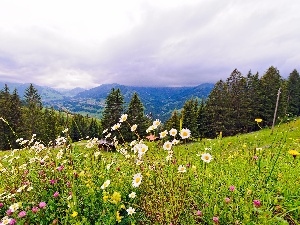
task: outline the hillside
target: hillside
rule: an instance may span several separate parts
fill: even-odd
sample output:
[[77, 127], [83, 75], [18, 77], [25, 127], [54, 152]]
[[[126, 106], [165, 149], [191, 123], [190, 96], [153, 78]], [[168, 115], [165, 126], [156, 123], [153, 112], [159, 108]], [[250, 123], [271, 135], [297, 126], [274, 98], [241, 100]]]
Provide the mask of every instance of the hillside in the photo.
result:
[[[56, 108], [56, 110], [67, 109], [71, 112], [101, 118], [101, 114], [104, 107], [106, 98], [112, 88], [119, 88], [124, 96], [125, 105], [128, 105], [134, 92], [138, 93], [139, 96], [144, 105], [146, 114], [152, 114], [154, 119], [155, 118], [165, 121], [170, 117], [172, 112], [176, 109], [180, 110], [183, 106], [186, 100], [193, 98], [203, 99], [207, 97], [215, 84], [210, 83], [206, 83], [193, 87], [138, 87], [115, 84], [104, 84], [94, 88], [87, 90], [80, 88], [75, 88], [71, 90], [59, 89], [55, 89], [45, 86], [33, 85], [41, 96], [44, 106]], [[16, 88], [20, 96], [23, 97], [26, 89], [29, 87], [29, 83], [22, 84], [20, 83], [7, 83], [11, 92]], [[0, 87], [3, 88], [6, 82], [0, 82]]]

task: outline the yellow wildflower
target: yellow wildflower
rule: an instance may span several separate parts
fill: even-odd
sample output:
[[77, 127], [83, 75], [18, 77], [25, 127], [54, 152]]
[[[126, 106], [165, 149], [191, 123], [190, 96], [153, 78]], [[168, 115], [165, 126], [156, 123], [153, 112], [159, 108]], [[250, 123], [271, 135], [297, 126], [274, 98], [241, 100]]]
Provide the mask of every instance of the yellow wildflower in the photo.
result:
[[107, 202], [107, 201], [109, 197], [108, 195], [104, 195], [103, 197], [103, 201], [106, 202]]
[[122, 215], [121, 217], [119, 211], [118, 210], [116, 213], [116, 220], [118, 223], [122, 221], [120, 220], [124, 217]]
[[73, 212], [71, 215], [72, 217], [76, 217], [78, 214], [78, 212], [74, 211]]
[[294, 157], [295, 159], [297, 155], [300, 155], [300, 153], [298, 151], [294, 150], [289, 150], [288, 153]]
[[256, 117], [255, 122], [259, 123], [262, 122], [262, 119], [258, 118], [257, 119]]
[[121, 194], [118, 192], [114, 192], [112, 196], [111, 197], [111, 202], [115, 204], [118, 204], [121, 200]]

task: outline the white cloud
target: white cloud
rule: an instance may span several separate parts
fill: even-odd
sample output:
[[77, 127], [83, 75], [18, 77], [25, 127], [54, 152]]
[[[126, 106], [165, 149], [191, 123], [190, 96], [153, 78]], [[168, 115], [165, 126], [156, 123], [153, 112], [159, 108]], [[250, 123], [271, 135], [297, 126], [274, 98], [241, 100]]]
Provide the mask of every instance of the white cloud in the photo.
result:
[[19, 80], [57, 87], [63, 86], [74, 87], [72, 86], [90, 87], [105, 83], [120, 83], [130, 85], [164, 85], [173, 86], [198, 84], [204, 82], [214, 82], [220, 79], [226, 79], [236, 67], [243, 73], [259, 71], [261, 75], [272, 65], [277, 67], [285, 78], [294, 68], [299, 69], [300, 29], [298, 30], [300, 2], [296, 0], [270, 0], [262, 1], [256, 0], [234, 1], [201, 0], [145, 1], [134, 0], [122, 1], [113, 0], [109, 1], [100, 0], [78, 1], [66, 0], [62, 1], [16, 0], [1, 0], [0, 13], [1, 17], [0, 24], [0, 80]]

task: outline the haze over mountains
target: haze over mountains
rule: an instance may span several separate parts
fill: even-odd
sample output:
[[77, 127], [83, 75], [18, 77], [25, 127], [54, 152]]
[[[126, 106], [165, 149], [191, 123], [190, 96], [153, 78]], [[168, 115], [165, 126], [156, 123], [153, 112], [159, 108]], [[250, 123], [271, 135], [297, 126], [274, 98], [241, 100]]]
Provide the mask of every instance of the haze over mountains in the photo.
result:
[[[167, 120], [175, 109], [180, 110], [188, 99], [195, 98], [202, 99], [207, 97], [215, 84], [209, 83], [205, 83], [192, 87], [140, 87], [128, 86], [117, 84], [104, 84], [94, 88], [87, 90], [80, 88], [75, 88], [70, 90], [64, 89], [55, 89], [45, 86], [33, 85], [41, 96], [44, 106], [48, 107], [52, 107], [58, 110], [67, 110], [73, 113], [78, 113], [91, 116], [98, 118], [101, 118], [102, 111], [105, 105], [105, 100], [112, 88], [119, 88], [124, 97], [125, 105], [126, 107], [129, 103], [134, 92], [137, 92], [144, 106], [146, 115], [152, 113], [153, 119], [159, 119], [163, 121]], [[20, 96], [23, 97], [26, 89], [31, 84], [27, 83], [23, 84], [19, 83], [0, 82], [1, 90], [6, 83], [12, 92], [16, 87]]]

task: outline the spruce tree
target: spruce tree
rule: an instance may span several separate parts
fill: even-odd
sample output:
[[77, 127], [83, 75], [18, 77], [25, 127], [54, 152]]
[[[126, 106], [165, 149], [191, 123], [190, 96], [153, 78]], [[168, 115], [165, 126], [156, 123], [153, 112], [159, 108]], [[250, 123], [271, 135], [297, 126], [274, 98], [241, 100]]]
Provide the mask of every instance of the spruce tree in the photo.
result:
[[[264, 125], [271, 126], [273, 121], [275, 107], [276, 105], [277, 96], [279, 88], [282, 87], [283, 81], [281, 76], [279, 72], [275, 67], [271, 66], [261, 78], [260, 80], [261, 84], [261, 88], [262, 94], [261, 92], [260, 104], [264, 106], [260, 109], [262, 113], [262, 118], [264, 121]], [[277, 113], [278, 117], [282, 117], [284, 113], [282, 101], [282, 97], [281, 96]]]
[[295, 68], [290, 74], [287, 80], [287, 95], [285, 100], [286, 102], [286, 113], [290, 114], [292, 116], [299, 116], [300, 114], [300, 77], [298, 72]]
[[102, 115], [103, 115], [102, 119], [101, 121], [104, 129], [108, 129], [110, 130], [113, 125], [119, 122], [120, 117], [124, 111], [124, 98], [122, 94], [121, 93], [120, 89], [115, 90], [114, 88], [113, 88], [106, 98], [104, 110]]
[[197, 119], [198, 107], [198, 103], [197, 99], [191, 99], [186, 101], [183, 107], [182, 114], [182, 128], [188, 128], [191, 132], [192, 136], [196, 138], [197, 137], [199, 136], [198, 133]]
[[[146, 130], [149, 125], [149, 119], [145, 116], [144, 111], [144, 107], [137, 93], [134, 93], [128, 106], [126, 113], [128, 116], [127, 121], [130, 126], [134, 125], [135, 123], [137, 126], [136, 132], [141, 136], [139, 137], [144, 137], [146, 134]], [[123, 130], [125, 131], [123, 137], [128, 141], [130, 141], [137, 138], [135, 134], [131, 132], [130, 128], [131, 127], [127, 126], [127, 129]]]
[[43, 124], [42, 117], [42, 104], [40, 95], [39, 95], [37, 90], [31, 83], [30, 85], [25, 91], [24, 97], [25, 99], [25, 104], [23, 108], [23, 118], [24, 122], [25, 138], [31, 138], [32, 135], [35, 134], [39, 137], [43, 134], [41, 134]]

